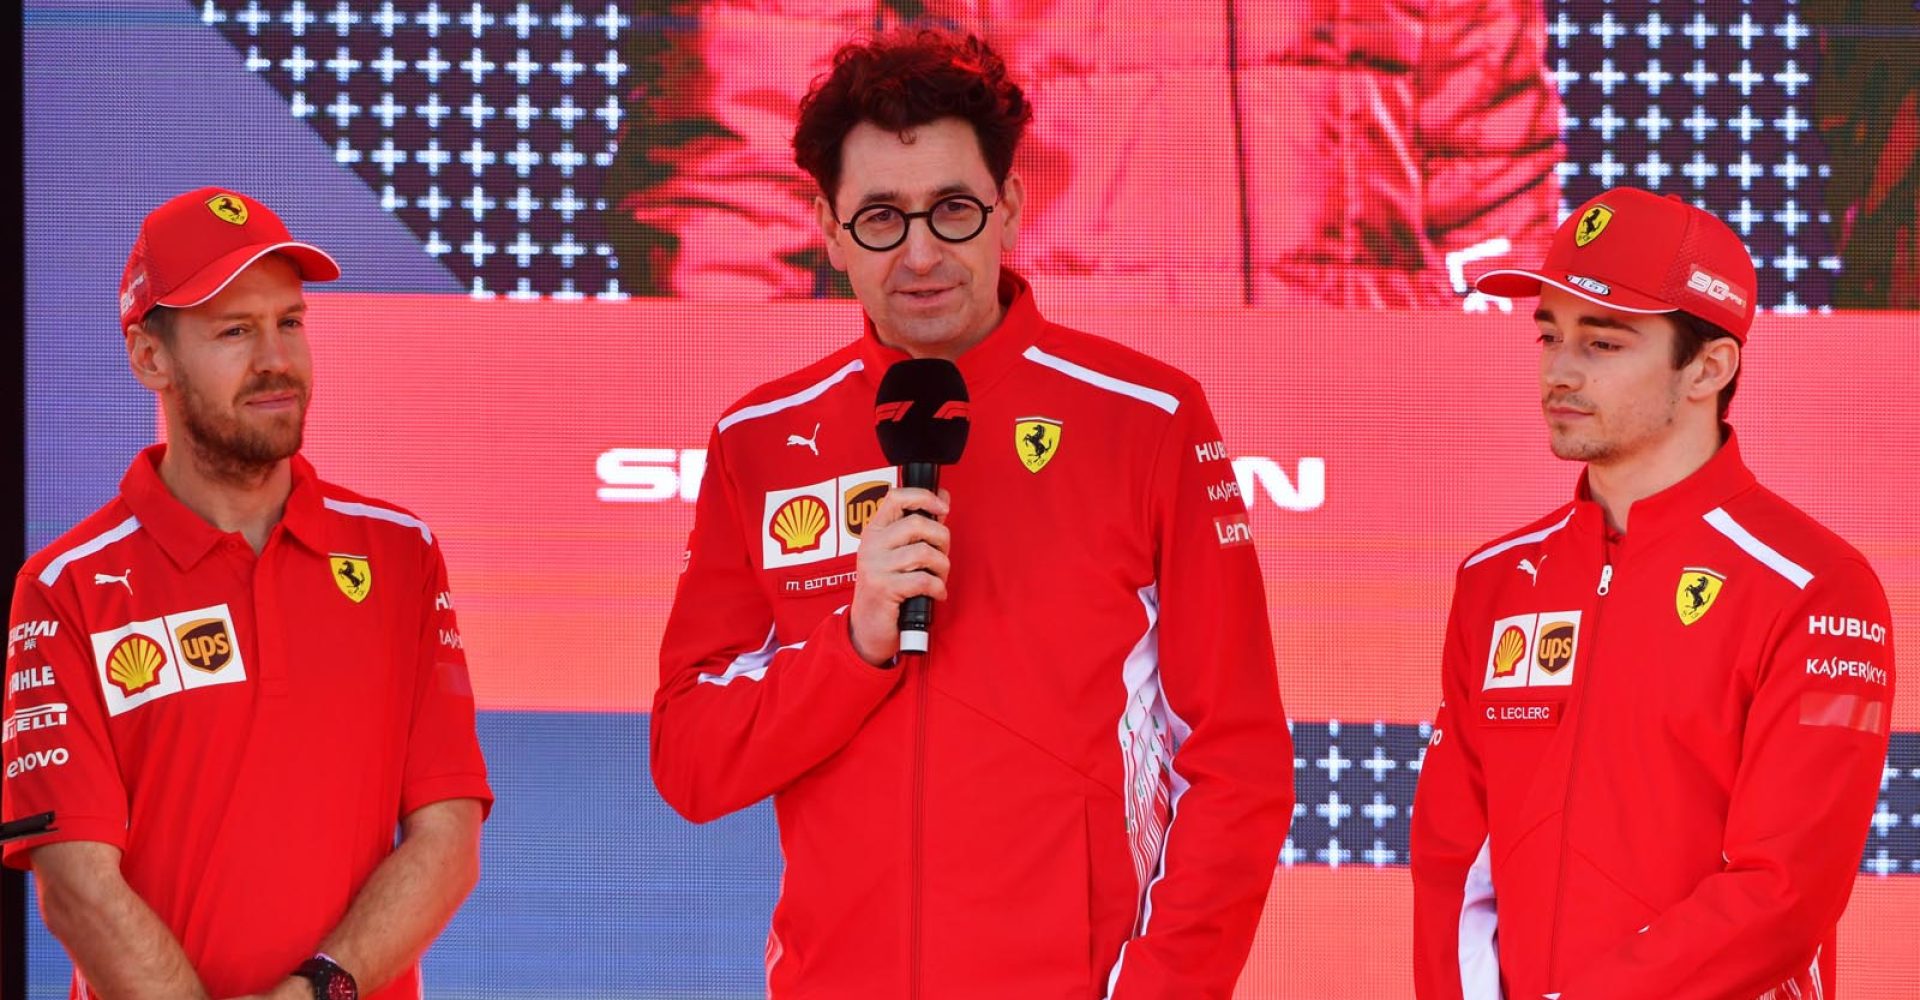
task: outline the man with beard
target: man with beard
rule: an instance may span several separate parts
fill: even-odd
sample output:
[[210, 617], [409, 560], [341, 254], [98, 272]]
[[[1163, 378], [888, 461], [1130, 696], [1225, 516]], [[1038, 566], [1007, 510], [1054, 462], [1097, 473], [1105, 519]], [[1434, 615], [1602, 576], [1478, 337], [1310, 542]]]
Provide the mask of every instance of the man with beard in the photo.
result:
[[1894, 676], [1888, 599], [1860, 552], [1755, 481], [1725, 420], [1754, 314], [1755, 268], [1739, 237], [1714, 217], [1677, 199], [1624, 188], [1601, 193], [1564, 221], [1538, 271], [1493, 271], [1477, 282], [1483, 293], [1538, 298], [1539, 393], [1554, 455], [1586, 464], [1572, 503], [1480, 549], [1460, 566], [1443, 654], [1442, 700], [1419, 779], [1411, 836], [1416, 994], [1421, 1000], [1833, 998], [1836, 926], [1856, 878], [1889, 742]]
[[53, 831], [6, 845], [5, 863], [36, 872], [43, 917], [77, 967], [71, 996], [286, 999], [419, 996], [418, 959], [477, 881], [479, 828], [492, 799], [474, 729], [474, 704], [441, 554], [428, 527], [409, 513], [322, 481], [299, 453], [311, 382], [302, 281], [332, 281], [341, 272], [326, 253], [293, 239], [271, 209], [235, 191], [206, 188], [173, 198], [146, 218], [123, 275], [120, 314], [131, 369], [161, 400], [167, 440], [137, 455], [115, 499], [27, 562], [16, 580], [6, 658], [4, 819], [54, 811]]

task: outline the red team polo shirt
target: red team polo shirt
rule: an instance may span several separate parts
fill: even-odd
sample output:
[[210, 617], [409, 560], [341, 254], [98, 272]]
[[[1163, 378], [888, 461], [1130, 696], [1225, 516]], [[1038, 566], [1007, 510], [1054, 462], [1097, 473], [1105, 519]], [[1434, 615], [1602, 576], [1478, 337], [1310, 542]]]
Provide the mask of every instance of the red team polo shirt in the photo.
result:
[[[32, 848], [60, 841], [97, 841], [121, 848], [123, 876], [177, 937], [206, 988], [216, 997], [263, 992], [284, 979], [335, 927], [372, 871], [392, 850], [400, 817], [429, 803], [461, 797], [492, 803], [474, 723], [474, 702], [441, 554], [428, 526], [408, 513], [320, 481], [304, 458], [292, 458], [293, 485], [282, 519], [257, 557], [241, 535], [215, 529], [172, 496], [156, 470], [164, 444], [136, 457], [115, 499], [26, 563], [16, 583], [6, 656], [4, 817], [55, 810], [57, 831], [5, 846], [4, 861], [25, 868]], [[417, 967], [372, 997], [414, 997], [421, 992]], [[77, 975], [72, 996], [88, 995]]]

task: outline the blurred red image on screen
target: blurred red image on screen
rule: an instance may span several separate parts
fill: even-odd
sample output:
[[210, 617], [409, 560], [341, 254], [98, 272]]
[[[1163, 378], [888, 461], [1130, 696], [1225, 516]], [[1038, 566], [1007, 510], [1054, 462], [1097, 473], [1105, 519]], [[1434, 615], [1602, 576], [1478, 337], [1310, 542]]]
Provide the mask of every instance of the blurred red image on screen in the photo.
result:
[[[713, 422], [750, 388], [820, 357], [861, 332], [854, 304], [761, 305], [733, 310], [680, 302], [577, 303], [515, 302], [314, 292], [315, 392], [305, 452], [326, 475], [414, 509], [442, 535], [482, 708], [635, 711], [651, 704], [658, 640], [677, 580]], [[1283, 689], [1295, 718], [1416, 722], [1434, 708], [1441, 633], [1455, 566], [1477, 546], [1554, 508], [1570, 497], [1579, 469], [1550, 455], [1537, 399], [1533, 323], [1511, 314], [1113, 309], [1048, 302], [1061, 322], [1120, 340], [1189, 371], [1207, 388], [1242, 492], [1269, 589]], [[1898, 623], [1920, 614], [1920, 561], [1905, 504], [1920, 490], [1920, 415], [1909, 399], [1920, 356], [1910, 317], [1882, 315], [1761, 319], [1751, 338], [1730, 419], [1761, 482], [1826, 523], [1866, 554], [1886, 584]], [[1920, 693], [1902, 685], [1893, 728], [1920, 729]], [[804, 444], [819, 430], [792, 427]]]

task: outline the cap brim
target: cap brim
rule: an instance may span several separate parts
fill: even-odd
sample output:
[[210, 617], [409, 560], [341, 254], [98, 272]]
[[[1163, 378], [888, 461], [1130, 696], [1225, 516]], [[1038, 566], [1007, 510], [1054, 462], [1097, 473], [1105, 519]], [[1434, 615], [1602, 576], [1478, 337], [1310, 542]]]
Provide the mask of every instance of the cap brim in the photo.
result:
[[308, 244], [290, 241], [280, 243], [242, 247], [217, 259], [154, 304], [174, 308], [188, 308], [199, 305], [216, 296], [240, 274], [264, 256], [275, 253], [283, 255], [294, 263], [303, 281], [314, 282], [332, 281], [340, 277], [342, 271], [332, 257], [318, 248]]
[[1612, 286], [1608, 295], [1600, 295], [1564, 281], [1558, 280], [1538, 272], [1516, 269], [1500, 269], [1487, 272], [1477, 279], [1474, 286], [1477, 291], [1502, 298], [1519, 298], [1537, 296], [1543, 284], [1558, 288], [1589, 302], [1608, 308], [1636, 314], [1663, 314], [1678, 311], [1678, 307], [1624, 287]]

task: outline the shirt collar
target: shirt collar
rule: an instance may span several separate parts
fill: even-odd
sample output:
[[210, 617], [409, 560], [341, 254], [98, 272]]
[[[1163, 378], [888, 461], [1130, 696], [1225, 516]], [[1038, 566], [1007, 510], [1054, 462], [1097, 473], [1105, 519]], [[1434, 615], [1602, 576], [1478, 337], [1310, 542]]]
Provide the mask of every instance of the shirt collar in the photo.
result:
[[[1003, 267], [999, 274], [998, 295], [1007, 308], [1002, 320], [982, 341], [963, 353], [956, 361], [972, 397], [976, 397], [1014, 365], [1026, 350], [1034, 345], [1045, 326], [1045, 321], [1037, 309], [1030, 284], [1013, 270]], [[909, 358], [909, 354], [881, 343], [870, 317], [864, 320], [865, 333], [859, 347], [865, 376], [876, 384], [892, 364]]]
[[[1728, 427], [1723, 443], [1704, 465], [1672, 486], [1632, 504], [1627, 518], [1629, 538], [1649, 538], [1678, 523], [1696, 520], [1755, 484], [1757, 480], [1742, 459], [1734, 432]], [[1576, 489], [1576, 501], [1581, 508], [1599, 509], [1592, 495], [1587, 471], [1583, 470]], [[1606, 524], [1603, 513], [1597, 523]]]
[[[168, 446], [162, 443], [147, 447], [136, 456], [122, 480], [120, 492], [125, 504], [171, 560], [182, 570], [191, 569], [227, 535], [177, 499], [162, 480], [158, 466]], [[317, 477], [310, 463], [297, 453], [291, 460], [292, 487], [280, 522], [293, 537], [317, 553], [326, 554], [324, 510]]]

